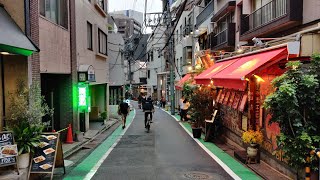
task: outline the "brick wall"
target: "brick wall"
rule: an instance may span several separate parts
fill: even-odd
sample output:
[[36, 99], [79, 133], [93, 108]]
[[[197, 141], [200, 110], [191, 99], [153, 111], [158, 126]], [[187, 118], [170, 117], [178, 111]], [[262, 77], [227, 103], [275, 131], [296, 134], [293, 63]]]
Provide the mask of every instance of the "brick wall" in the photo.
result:
[[70, 0], [69, 3], [69, 7], [70, 21], [69, 19], [70, 25], [69, 23], [70, 31], [70, 36], [71, 62], [71, 80], [70, 78], [71, 83], [69, 83], [70, 87], [70, 100], [72, 111], [71, 117], [73, 120], [73, 126], [74, 130], [78, 130], [80, 129], [79, 124], [77, 106], [76, 101], [74, 100], [77, 93], [77, 66], [76, 37], [76, 28], [75, 9], [75, 0]]
[[[30, 0], [29, 4], [30, 8], [30, 32], [31, 33], [30, 36], [31, 40], [39, 47], [39, 1], [37, 0]], [[40, 82], [40, 60], [39, 53], [34, 53], [29, 59], [29, 60], [31, 63], [31, 71], [32, 81], [36, 81]]]

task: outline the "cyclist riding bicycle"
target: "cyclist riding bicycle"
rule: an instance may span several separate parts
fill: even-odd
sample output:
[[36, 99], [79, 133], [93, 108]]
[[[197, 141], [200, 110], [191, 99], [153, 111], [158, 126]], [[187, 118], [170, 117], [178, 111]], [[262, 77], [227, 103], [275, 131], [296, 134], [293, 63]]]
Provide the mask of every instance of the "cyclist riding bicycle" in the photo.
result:
[[142, 105], [143, 103], [143, 110], [145, 114], [145, 128], [147, 128], [147, 123], [148, 115], [150, 115], [150, 120], [152, 123], [152, 113], [154, 112], [154, 108], [153, 103], [151, 96], [150, 96], [146, 99], [144, 99]]

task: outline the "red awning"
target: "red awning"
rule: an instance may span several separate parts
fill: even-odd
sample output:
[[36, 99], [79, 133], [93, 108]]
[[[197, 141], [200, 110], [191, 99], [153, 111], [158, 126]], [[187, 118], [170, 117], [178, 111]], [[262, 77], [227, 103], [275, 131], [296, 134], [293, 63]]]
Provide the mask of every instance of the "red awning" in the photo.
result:
[[192, 74], [187, 74], [182, 78], [175, 84], [175, 88], [179, 90], [182, 90], [183, 86], [185, 82], [192, 78], [191, 75]]
[[236, 59], [236, 61], [217, 73], [212, 77], [215, 86], [222, 86], [226, 88], [244, 90], [246, 86], [246, 82], [245, 78], [249, 78], [253, 73], [266, 68], [274, 64], [283, 59], [288, 55], [287, 48], [282, 48], [247, 56]]
[[229, 66], [233, 63], [236, 62], [237, 59], [234, 59], [232, 60], [220, 62], [217, 63], [212, 66], [204, 71], [200, 74], [194, 78], [197, 84], [209, 84], [213, 76], [215, 75], [224, 69]]

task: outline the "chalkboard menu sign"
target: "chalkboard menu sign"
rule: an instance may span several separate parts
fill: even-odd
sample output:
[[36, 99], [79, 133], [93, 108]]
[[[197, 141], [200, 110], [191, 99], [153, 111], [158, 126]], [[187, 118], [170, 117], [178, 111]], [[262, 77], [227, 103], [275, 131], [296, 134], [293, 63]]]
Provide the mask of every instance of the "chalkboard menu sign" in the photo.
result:
[[59, 133], [46, 133], [41, 135], [40, 143], [36, 149], [32, 159], [31, 168], [30, 172], [33, 173], [51, 173], [53, 169], [57, 150], [57, 145], [59, 137]]
[[6, 131], [4, 132], [0, 132], [0, 167], [5, 166], [11, 165], [15, 165], [17, 162], [16, 157], [18, 154], [17, 145], [14, 144], [13, 132]]
[[[61, 142], [59, 140], [59, 133], [43, 133], [41, 136], [40, 142], [38, 146], [35, 150], [35, 151], [31, 160], [31, 165], [29, 171], [29, 173], [51, 173], [51, 178], [52, 180], [53, 171], [56, 165], [56, 158], [57, 156], [62, 158], [58, 161], [62, 161], [63, 164], [63, 159]], [[63, 166], [64, 168], [64, 163]]]

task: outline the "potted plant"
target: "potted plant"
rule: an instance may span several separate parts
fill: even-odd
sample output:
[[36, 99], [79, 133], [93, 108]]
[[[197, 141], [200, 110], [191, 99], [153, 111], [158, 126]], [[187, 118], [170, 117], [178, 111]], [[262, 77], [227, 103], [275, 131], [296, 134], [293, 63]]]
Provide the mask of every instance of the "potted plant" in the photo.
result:
[[10, 101], [10, 107], [6, 117], [5, 117], [7, 124], [6, 129], [13, 131], [14, 138], [17, 144], [18, 149], [19, 153], [18, 160], [18, 166], [23, 169], [27, 164], [20, 164], [20, 162], [25, 162], [25, 161], [29, 163], [30, 155], [34, 150], [37, 146], [39, 142], [40, 136], [43, 130], [50, 122], [44, 123], [42, 121], [42, 117], [47, 115], [52, 116], [53, 112], [44, 101], [44, 97], [41, 96], [41, 92], [39, 83], [35, 82], [28, 89], [23, 80], [18, 79], [16, 86], [16, 91], [13, 93], [9, 93]]
[[214, 90], [213, 90], [209, 87], [201, 87], [196, 89], [195, 89], [191, 95], [190, 96], [190, 109], [191, 119], [193, 120], [192, 127], [193, 134], [194, 138], [200, 138], [202, 130], [202, 127], [204, 127], [204, 123], [205, 119], [211, 119], [211, 116], [213, 112], [213, 108], [212, 103], [216, 95]]
[[242, 139], [244, 143], [250, 144], [251, 145], [247, 147], [247, 153], [248, 157], [255, 157], [257, 156], [258, 148], [258, 144], [260, 145], [263, 141], [263, 135], [261, 131], [259, 130], [256, 131], [252, 130], [247, 130], [249, 131], [245, 131], [242, 135]]
[[76, 137], [75, 135], [76, 139], [77, 142], [82, 142], [84, 139], [84, 132], [82, 132], [78, 130], [76, 130], [75, 133]]

